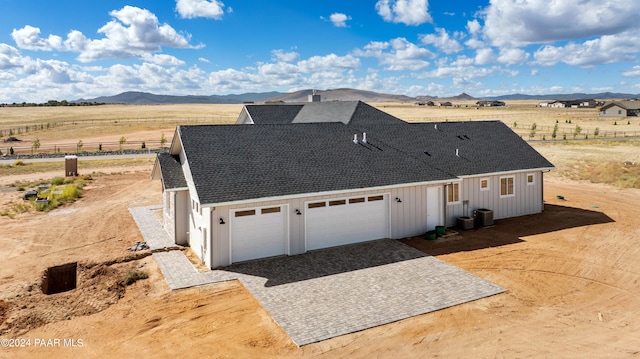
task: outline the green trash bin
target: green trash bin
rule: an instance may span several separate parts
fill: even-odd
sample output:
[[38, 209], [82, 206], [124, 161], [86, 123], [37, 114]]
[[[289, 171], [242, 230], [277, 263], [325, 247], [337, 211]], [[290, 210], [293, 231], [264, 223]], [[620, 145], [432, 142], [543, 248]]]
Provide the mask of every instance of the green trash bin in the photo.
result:
[[446, 227], [444, 226], [436, 226], [435, 229], [436, 233], [438, 236], [442, 236], [445, 235], [446, 231]]

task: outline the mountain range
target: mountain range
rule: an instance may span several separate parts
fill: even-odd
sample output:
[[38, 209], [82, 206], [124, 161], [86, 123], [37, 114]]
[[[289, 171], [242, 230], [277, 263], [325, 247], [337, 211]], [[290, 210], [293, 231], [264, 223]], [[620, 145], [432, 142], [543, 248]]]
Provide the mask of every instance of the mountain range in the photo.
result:
[[480, 99], [485, 100], [566, 100], [589, 99], [613, 99], [638, 98], [640, 95], [636, 94], [613, 93], [609, 92], [592, 94], [581, 93], [563, 94], [535, 95], [518, 94], [490, 97], [476, 98], [465, 93], [453, 97], [441, 98], [434, 96], [421, 96], [413, 97], [402, 95], [387, 94], [347, 88], [341, 88], [319, 91], [308, 89], [289, 93], [275, 92], [250, 93], [221, 95], [189, 95], [185, 96], [161, 95], [143, 92], [126, 92], [112, 96], [104, 96], [91, 99], [80, 99], [72, 102], [82, 102], [116, 104], [230, 104], [260, 102], [306, 102], [309, 95], [314, 93], [320, 95], [323, 101], [354, 101], [358, 100], [366, 102], [404, 102], [427, 101], [472, 101]]

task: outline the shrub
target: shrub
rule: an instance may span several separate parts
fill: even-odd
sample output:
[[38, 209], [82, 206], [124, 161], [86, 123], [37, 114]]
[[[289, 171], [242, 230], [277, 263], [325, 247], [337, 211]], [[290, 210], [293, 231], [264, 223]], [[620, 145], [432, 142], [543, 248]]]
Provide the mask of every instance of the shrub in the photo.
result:
[[64, 184], [65, 180], [65, 178], [60, 176], [55, 176], [51, 181], [51, 185], [56, 186]]
[[14, 162], [14, 166], [24, 166], [26, 165], [24, 161], [20, 160], [18, 160]]
[[149, 278], [147, 272], [143, 271], [135, 270], [130, 270], [126, 275], [123, 281], [124, 284], [128, 286], [134, 283], [139, 280], [145, 279]]

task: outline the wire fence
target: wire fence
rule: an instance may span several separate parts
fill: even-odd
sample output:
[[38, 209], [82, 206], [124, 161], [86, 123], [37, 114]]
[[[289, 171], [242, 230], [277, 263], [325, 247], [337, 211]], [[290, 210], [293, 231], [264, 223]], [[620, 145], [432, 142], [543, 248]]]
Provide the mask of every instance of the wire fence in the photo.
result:
[[75, 154], [83, 152], [112, 152], [130, 150], [143, 150], [156, 151], [168, 145], [168, 141], [154, 140], [147, 141], [128, 141], [122, 142], [118, 141], [112, 142], [65, 143], [53, 144], [48, 144], [39, 146], [29, 145], [20, 145], [20, 142], [10, 142], [2, 143], [2, 147], [0, 147], [0, 155], [26, 155], [49, 154]]

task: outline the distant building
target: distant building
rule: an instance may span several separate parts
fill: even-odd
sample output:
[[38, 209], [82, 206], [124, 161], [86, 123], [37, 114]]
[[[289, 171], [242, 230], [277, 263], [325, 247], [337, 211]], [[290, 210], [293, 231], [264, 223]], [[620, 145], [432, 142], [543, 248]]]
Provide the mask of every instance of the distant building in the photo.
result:
[[592, 99], [581, 99], [579, 100], [560, 100], [548, 102], [547, 101], [538, 103], [538, 107], [566, 108], [595, 108], [598, 104], [596, 100]]
[[481, 107], [503, 107], [507, 105], [502, 101], [501, 101], [481, 100], [476, 102], [476, 106]]
[[607, 104], [600, 108], [599, 116], [619, 117], [636, 116], [640, 116], [640, 101], [634, 100], [626, 100], [622, 101], [614, 101]]

